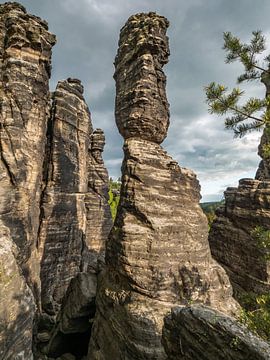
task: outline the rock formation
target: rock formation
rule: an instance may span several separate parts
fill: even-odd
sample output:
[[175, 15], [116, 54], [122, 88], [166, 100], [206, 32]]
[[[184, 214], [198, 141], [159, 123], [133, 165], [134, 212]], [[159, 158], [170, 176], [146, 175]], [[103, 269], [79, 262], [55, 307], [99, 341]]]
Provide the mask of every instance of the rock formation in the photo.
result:
[[166, 78], [161, 67], [168, 61], [169, 50], [166, 34], [168, 20], [154, 13], [133, 15], [121, 30], [118, 53], [115, 60], [116, 100], [116, 121], [120, 132], [125, 139], [124, 148], [125, 155], [122, 167], [122, 182], [120, 200], [117, 216], [106, 247], [106, 267], [99, 277], [97, 300], [97, 312], [93, 327], [88, 356], [89, 360], [105, 359], [167, 359], [161, 341], [161, 335], [165, 317], [173, 306], [193, 302], [204, 303], [228, 314], [236, 314], [238, 306], [231, 296], [231, 287], [225, 272], [212, 258], [207, 238], [208, 232], [207, 221], [199, 205], [199, 184], [193, 172], [182, 168], [158, 145], [165, 138], [168, 125], [168, 105], [165, 93]]
[[39, 249], [42, 255], [41, 268], [42, 292], [42, 301], [43, 309], [50, 314], [56, 314], [60, 306], [71, 279], [76, 276], [79, 272], [96, 271], [97, 260], [105, 245], [105, 240], [111, 225], [109, 208], [107, 204], [108, 178], [101, 155], [104, 145], [104, 133], [99, 129], [93, 132], [89, 111], [83, 97], [83, 89], [80, 81], [73, 79], [68, 80], [59, 82], [53, 97], [51, 121], [48, 130], [47, 158], [45, 172], [46, 185], [42, 202], [43, 218], [40, 229], [39, 244]]
[[39, 276], [39, 265], [36, 248], [39, 223], [43, 160], [45, 151], [47, 122], [49, 115], [50, 100], [48, 83], [50, 75], [51, 63], [51, 49], [55, 42], [55, 36], [48, 31], [47, 23], [36, 17], [28, 14], [22, 5], [15, 3], [0, 4], [0, 165], [0, 205], [1, 261], [0, 290], [1, 294], [0, 341], [0, 351], [2, 358], [6, 360], [21, 359], [32, 359], [32, 331], [35, 312], [35, 304], [39, 306], [40, 281]]
[[[246, 294], [251, 292], [259, 294], [264, 293], [268, 293], [270, 289], [270, 284], [269, 249], [261, 247], [258, 240], [253, 234], [257, 226], [266, 231], [270, 229], [270, 127], [266, 123], [260, 142], [258, 149], [258, 154], [262, 159], [260, 163], [254, 179], [240, 179], [238, 187], [230, 187], [224, 192], [225, 200], [224, 205], [217, 209], [216, 214], [216, 218], [211, 228], [209, 239], [211, 249], [213, 256], [226, 270], [230, 278], [234, 291], [234, 295], [241, 303]], [[265, 85], [267, 98], [270, 94], [270, 79], [269, 72], [265, 71], [261, 77], [261, 82]]]
[[30, 289], [26, 283], [16, 262], [15, 258], [18, 254], [18, 250], [11, 238], [9, 229], [0, 222], [0, 297], [1, 301], [0, 310], [0, 359], [4, 360], [25, 359], [32, 360], [32, 332], [35, 309], [35, 303], [33, 295]]
[[[102, 159], [102, 153], [105, 141], [103, 132], [99, 129], [93, 131], [91, 122], [90, 113], [83, 97], [83, 87], [78, 79], [68, 79], [58, 83], [57, 88], [53, 96], [51, 118], [48, 129], [48, 139], [44, 175], [46, 185], [43, 191], [42, 206], [42, 218], [39, 237], [39, 250], [42, 255], [41, 266], [41, 278], [42, 290], [41, 295], [43, 316], [51, 315], [51, 326], [44, 328], [42, 320], [39, 328], [38, 339], [46, 346], [44, 351], [54, 356], [59, 355], [66, 349], [63, 343], [67, 343], [67, 337], [61, 335], [77, 333], [74, 328], [69, 329], [62, 325], [62, 319], [70, 316], [70, 307], [65, 304], [70, 303], [74, 307], [72, 321], [76, 322], [75, 316], [76, 312], [81, 306], [81, 298], [76, 294], [91, 291], [91, 297], [87, 300], [92, 307], [89, 311], [89, 315], [94, 312], [93, 291], [94, 285], [87, 289], [88, 281], [78, 281], [85, 277], [95, 283], [98, 270], [98, 261], [104, 258], [105, 241], [111, 226], [111, 219], [108, 201], [108, 175]], [[88, 331], [88, 341], [90, 327], [89, 320], [87, 328], [78, 325], [77, 332], [82, 334]], [[74, 278], [78, 279], [76, 283], [77, 291], [67, 291], [69, 285]], [[78, 310], [78, 317], [77, 322], [85, 322]], [[56, 316], [61, 308], [61, 314]], [[50, 344], [44, 344], [50, 340]]]
[[51, 49], [55, 42], [55, 36], [48, 32], [48, 24], [37, 17], [27, 14], [25, 9], [17, 3], [6, 3], [0, 6], [0, 75], [1, 101], [0, 116], [1, 120], [0, 137], [0, 166], [1, 170], [0, 189], [0, 217], [5, 225], [10, 229], [12, 239], [18, 247], [17, 260], [22, 268], [27, 281], [32, 288], [38, 290], [39, 282], [35, 275], [38, 271], [38, 264], [35, 253], [37, 242], [37, 234], [39, 225], [40, 201], [42, 178], [42, 170], [46, 139], [46, 132], [50, 101], [48, 84], [51, 66]]
[[246, 292], [264, 293], [270, 291], [269, 260], [265, 256], [266, 254], [260, 246], [256, 238], [252, 234], [257, 225], [266, 229], [270, 229], [270, 182], [250, 179], [241, 179], [237, 188], [228, 188], [225, 192], [225, 204], [216, 211], [216, 219], [213, 224], [209, 236], [209, 240], [213, 256], [220, 262], [227, 272], [233, 285], [235, 296], [241, 301], [242, 295]]
[[108, 175], [102, 159], [102, 153], [105, 141], [103, 132], [99, 129], [93, 131], [89, 111], [83, 96], [83, 88], [79, 80], [73, 79], [60, 81], [51, 99], [48, 85], [51, 68], [51, 49], [55, 42], [55, 36], [50, 33], [46, 22], [35, 16], [27, 14], [23, 6], [17, 3], [0, 4], [0, 170], [0, 222], [1, 246], [0, 290], [1, 296], [0, 323], [0, 353], [4, 360], [32, 359], [32, 337], [46, 349], [51, 338], [59, 337], [57, 331], [74, 334], [69, 337], [70, 344], [76, 337], [75, 329], [89, 341], [90, 323], [85, 329], [86, 317], [93, 317], [97, 270], [104, 261], [105, 240], [112, 224], [107, 198], [108, 186]]
[[173, 309], [170, 315], [166, 318], [164, 327], [162, 340], [169, 360], [251, 360], [266, 360], [270, 358], [270, 347], [268, 343], [250, 333], [246, 328], [229, 317], [214, 310], [200, 305]]

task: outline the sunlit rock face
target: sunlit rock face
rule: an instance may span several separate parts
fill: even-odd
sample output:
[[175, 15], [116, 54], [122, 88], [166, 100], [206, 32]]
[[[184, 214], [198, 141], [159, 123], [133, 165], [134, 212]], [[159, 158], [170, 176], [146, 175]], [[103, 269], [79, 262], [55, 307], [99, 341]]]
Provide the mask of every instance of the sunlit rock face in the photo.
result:
[[0, 94], [1, 101], [0, 116], [1, 121], [0, 136], [0, 167], [1, 171], [0, 186], [0, 216], [6, 226], [10, 229], [11, 237], [18, 247], [17, 259], [22, 268], [30, 286], [38, 292], [39, 285], [38, 274], [38, 262], [35, 253], [39, 223], [40, 201], [42, 182], [42, 171], [46, 140], [46, 130], [50, 107], [50, 97], [48, 84], [50, 75], [51, 63], [51, 49], [55, 42], [55, 36], [50, 33], [46, 22], [37, 17], [27, 14], [25, 9], [17, 3], [5, 3], [0, 6]]
[[[116, 59], [116, 121], [120, 132], [124, 138], [124, 160], [122, 166], [122, 182], [120, 200], [117, 216], [106, 247], [106, 265], [98, 280], [97, 309], [88, 355], [88, 359], [167, 359], [161, 340], [164, 319], [175, 305], [183, 305], [193, 302], [208, 304], [214, 308], [231, 315], [237, 313], [238, 305], [231, 297], [232, 291], [226, 272], [212, 259], [207, 238], [208, 232], [207, 221], [199, 205], [200, 195], [200, 187], [195, 175], [192, 171], [180, 167], [159, 144], [166, 136], [168, 124], [168, 106], [165, 93], [165, 76], [161, 68], [166, 63], [169, 52], [166, 31], [168, 20], [154, 13], [133, 15], [121, 30], [118, 53]], [[159, 84], [162, 73], [160, 96], [155, 97], [150, 90], [153, 84]], [[146, 106], [137, 101], [138, 88], [141, 89]], [[154, 59], [155, 66], [158, 71], [152, 73], [152, 62], [142, 62], [146, 55], [148, 59]], [[127, 94], [137, 94], [130, 98]], [[151, 85], [148, 84], [150, 72]]]
[[42, 173], [45, 148], [47, 123], [50, 111], [50, 97], [48, 84], [51, 67], [51, 50], [55, 42], [55, 36], [48, 31], [48, 26], [46, 22], [35, 16], [27, 14], [23, 6], [17, 3], [5, 3], [0, 5], [0, 155], [0, 234], [1, 238], [0, 253], [0, 296], [1, 300], [0, 319], [0, 357], [5, 360], [22, 359], [32, 359], [32, 334], [34, 315], [40, 303], [40, 292], [39, 263], [37, 253], [37, 237], [39, 225], [40, 204], [42, 185]]

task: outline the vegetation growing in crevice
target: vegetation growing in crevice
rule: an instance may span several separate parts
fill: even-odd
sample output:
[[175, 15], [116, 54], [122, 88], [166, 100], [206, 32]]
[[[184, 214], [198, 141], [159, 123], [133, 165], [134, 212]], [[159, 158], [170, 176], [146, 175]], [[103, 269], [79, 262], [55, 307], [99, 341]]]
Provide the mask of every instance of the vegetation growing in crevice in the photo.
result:
[[[270, 293], [261, 294], [257, 294], [253, 292], [249, 292], [242, 296], [240, 300], [243, 307], [240, 318], [240, 321], [246, 325], [250, 330], [261, 337], [265, 340], [270, 341]], [[266, 261], [270, 260], [270, 230], [266, 229], [261, 226], [256, 226], [251, 232], [251, 236], [254, 241], [256, 245], [261, 251], [262, 260]]]
[[246, 325], [251, 331], [265, 340], [270, 342], [270, 294], [263, 294], [259, 295], [255, 293], [248, 293], [242, 297], [241, 302], [243, 306], [240, 317], [240, 322]]
[[121, 183], [120, 178], [116, 181], [115, 181], [111, 178], [110, 177], [109, 184], [109, 198], [108, 202], [110, 206], [111, 214], [114, 221], [117, 213], [117, 208], [119, 203], [120, 195], [120, 191]]

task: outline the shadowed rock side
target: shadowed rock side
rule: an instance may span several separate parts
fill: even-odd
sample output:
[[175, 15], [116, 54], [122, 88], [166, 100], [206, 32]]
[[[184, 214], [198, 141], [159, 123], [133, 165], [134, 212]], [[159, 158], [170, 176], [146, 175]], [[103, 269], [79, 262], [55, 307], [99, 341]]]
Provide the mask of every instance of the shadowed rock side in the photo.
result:
[[[105, 141], [103, 132], [99, 129], [92, 131], [90, 113], [83, 97], [83, 87], [78, 79], [68, 79], [58, 83], [56, 91], [53, 95], [51, 119], [48, 129], [48, 139], [44, 172], [44, 179], [46, 186], [43, 191], [42, 206], [42, 218], [39, 237], [39, 252], [42, 257], [41, 261], [42, 307], [43, 313], [40, 319], [37, 338], [43, 351], [54, 357], [62, 354], [74, 340], [75, 336], [65, 336], [76, 333], [75, 328], [62, 327], [61, 319], [69, 316], [70, 306], [66, 307], [67, 302], [75, 307], [72, 321], [76, 322], [76, 309], [80, 308], [82, 300], [78, 294], [87, 292], [85, 282], [77, 280], [76, 291], [67, 291], [71, 280], [87, 277], [96, 279], [98, 268], [99, 260], [104, 262], [104, 254], [105, 242], [112, 224], [109, 206], [107, 201], [108, 187], [108, 175], [102, 159], [102, 153]], [[90, 324], [87, 320], [88, 326], [85, 330], [86, 315], [82, 320], [79, 310], [77, 323], [85, 325], [77, 327], [77, 333], [87, 333], [87, 340], [89, 341]], [[95, 308], [93, 300], [89, 301], [90, 306], [88, 319], [94, 315]], [[57, 318], [60, 307], [61, 311]]]
[[232, 318], [206, 307], [197, 305], [183, 308], [174, 308], [171, 313], [166, 319], [162, 339], [169, 360], [265, 360], [270, 359], [270, 347], [268, 343], [250, 333], [245, 327], [235, 322]]
[[35, 308], [35, 303], [33, 295], [30, 289], [26, 283], [16, 262], [17, 248], [10, 236], [10, 232], [8, 228], [3, 225], [1, 220], [0, 225], [0, 297], [1, 301], [0, 312], [0, 359], [6, 360], [23, 359], [32, 360], [32, 331]]
[[[124, 152], [125, 156], [122, 167], [122, 182], [120, 200], [116, 219], [106, 247], [106, 267], [98, 278], [97, 312], [93, 327], [88, 356], [88, 360], [107, 359], [131, 360], [150, 359], [156, 360], [167, 359], [161, 341], [161, 336], [164, 318], [170, 311], [173, 306], [193, 302], [205, 303], [228, 314], [236, 314], [238, 306], [231, 296], [232, 290], [225, 272], [212, 258], [207, 238], [208, 232], [207, 221], [199, 205], [200, 195], [200, 187], [195, 175], [192, 171], [180, 167], [158, 144], [166, 134], [167, 118], [160, 114], [160, 118], [165, 123], [157, 129], [163, 136], [154, 135], [132, 117], [126, 122]], [[122, 32], [134, 31], [138, 40], [140, 31], [147, 23], [147, 32], [156, 36], [165, 29], [168, 23], [163, 17], [152, 13], [135, 15], [129, 19]], [[125, 51], [121, 56], [128, 57], [128, 52], [141, 46], [150, 54], [157, 51], [156, 46], [152, 51], [152, 43], [155, 39], [148, 42], [125, 44]], [[118, 84], [118, 88], [129, 88], [131, 92], [134, 85], [129, 83], [130, 79], [118, 73], [124, 84]], [[135, 55], [129, 64], [135, 73], [141, 72]], [[150, 110], [151, 116], [159, 109], [151, 102]], [[124, 46], [125, 36], [120, 35], [120, 49]], [[116, 113], [121, 114], [121, 106], [116, 102]], [[130, 113], [138, 106], [130, 103]], [[132, 129], [132, 137], [129, 132], [133, 120], [136, 125]], [[146, 73], [142, 71], [140, 80], [142, 84]], [[152, 120], [155, 128], [155, 118], [149, 117], [149, 127]], [[161, 30], [156, 32], [156, 26], [160, 26]], [[122, 63], [118, 54], [117, 63]], [[168, 54], [168, 49], [160, 49]], [[122, 133], [121, 125], [117, 125]], [[128, 36], [133, 39], [133, 33]], [[121, 92], [116, 95], [121, 98]], [[124, 66], [121, 71], [125, 72]]]
[[219, 208], [216, 213], [217, 217], [210, 230], [209, 239], [212, 253], [215, 259], [220, 262], [227, 272], [233, 285], [235, 296], [240, 299], [244, 292], [266, 293], [270, 291], [269, 270], [269, 260], [266, 259], [264, 250], [259, 246], [258, 242], [251, 234], [257, 225], [270, 229], [270, 181], [262, 181], [250, 179], [241, 179], [238, 188], [228, 188], [225, 192], [225, 205]]
[[47, 23], [39, 18], [28, 14], [22, 6], [16, 3], [5, 3], [0, 6], [0, 94], [1, 101], [0, 116], [1, 125], [0, 130], [0, 217], [9, 229], [13, 240], [18, 246], [17, 260], [22, 267], [29, 284], [34, 287], [33, 283], [38, 284], [39, 280], [35, 277], [38, 272], [38, 263], [35, 258], [34, 252], [36, 247], [37, 235], [39, 223], [39, 211], [41, 189], [43, 158], [45, 147], [47, 122], [49, 115], [49, 94], [48, 81], [50, 76], [51, 62], [51, 49], [55, 42], [55, 36], [48, 32]]
[[87, 259], [88, 272], [94, 271], [94, 272], [98, 271], [100, 266], [104, 265], [105, 242], [107, 241], [108, 235], [112, 227], [112, 219], [109, 205], [108, 204], [108, 188], [109, 184], [108, 173], [104, 165], [102, 154], [105, 143], [105, 137], [103, 131], [100, 129], [95, 129], [91, 135], [90, 140], [90, 144], [88, 160], [88, 191], [85, 195], [86, 217], [87, 221], [86, 232], [86, 242], [88, 250]]
[[53, 97], [51, 121], [48, 134], [47, 161], [48, 172], [45, 176], [46, 180], [42, 205], [43, 215], [39, 239], [39, 250], [42, 256], [41, 269], [42, 295], [42, 305], [44, 310], [51, 314], [56, 314], [59, 308], [70, 281], [78, 272], [83, 271], [83, 260], [82, 256], [85, 245], [86, 211], [84, 199], [88, 189], [88, 150], [90, 143], [90, 135], [92, 130], [89, 111], [82, 94], [83, 90], [82, 86], [78, 80], [69, 79], [59, 82]]

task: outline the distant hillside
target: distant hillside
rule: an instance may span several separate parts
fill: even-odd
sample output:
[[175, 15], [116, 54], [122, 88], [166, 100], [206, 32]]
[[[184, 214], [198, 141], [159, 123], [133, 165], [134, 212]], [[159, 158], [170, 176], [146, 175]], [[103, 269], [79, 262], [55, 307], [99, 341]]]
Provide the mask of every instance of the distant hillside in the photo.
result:
[[224, 200], [221, 201], [217, 202], [208, 202], [200, 203], [200, 205], [203, 211], [207, 217], [209, 225], [210, 227], [215, 217], [215, 210], [224, 203]]

